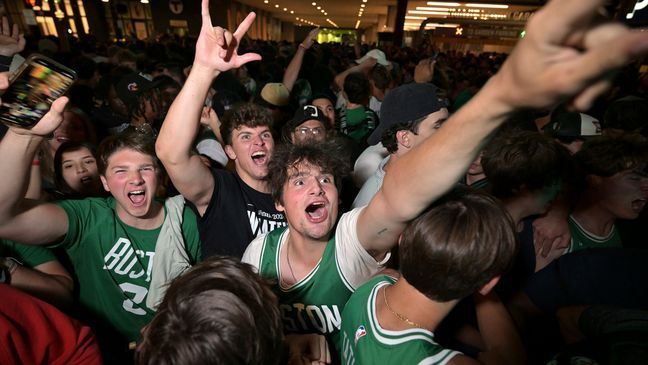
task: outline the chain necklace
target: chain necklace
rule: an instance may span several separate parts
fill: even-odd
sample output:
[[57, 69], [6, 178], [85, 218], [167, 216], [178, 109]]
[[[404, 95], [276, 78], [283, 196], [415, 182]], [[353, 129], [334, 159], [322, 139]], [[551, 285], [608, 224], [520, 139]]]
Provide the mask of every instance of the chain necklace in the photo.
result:
[[[289, 248], [290, 250], [290, 244], [288, 239], [286, 242], [286, 252], [287, 252], [286, 256], [287, 262], [290, 272], [292, 276], [293, 281], [293, 285], [298, 282], [295, 275], [290, 261], [290, 257], [289, 252], [290, 254]], [[282, 279], [285, 285], [286, 284], [285, 280]]]
[[388, 310], [401, 321], [412, 327], [420, 328], [424, 328], [424, 327], [420, 325], [392, 309], [388, 303], [387, 298], [387, 294], [386, 294], [388, 286], [386, 286], [383, 291], [384, 302]]

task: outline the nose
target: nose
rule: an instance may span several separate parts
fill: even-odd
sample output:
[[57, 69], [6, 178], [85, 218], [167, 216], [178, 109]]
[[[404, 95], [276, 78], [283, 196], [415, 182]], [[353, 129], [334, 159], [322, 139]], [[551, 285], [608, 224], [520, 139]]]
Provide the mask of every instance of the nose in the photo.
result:
[[319, 196], [324, 195], [324, 190], [321, 183], [320, 182], [317, 178], [313, 178], [312, 181], [310, 185], [310, 194], [312, 195]]
[[77, 165], [77, 169], [76, 169], [78, 174], [82, 173], [87, 171], [87, 169], [83, 163]]
[[261, 146], [265, 144], [265, 143], [261, 135], [255, 135], [253, 138], [253, 144]]
[[144, 180], [140, 171], [138, 170], [136, 170], [132, 172], [129, 177], [129, 182], [134, 185], [142, 185], [144, 182]]

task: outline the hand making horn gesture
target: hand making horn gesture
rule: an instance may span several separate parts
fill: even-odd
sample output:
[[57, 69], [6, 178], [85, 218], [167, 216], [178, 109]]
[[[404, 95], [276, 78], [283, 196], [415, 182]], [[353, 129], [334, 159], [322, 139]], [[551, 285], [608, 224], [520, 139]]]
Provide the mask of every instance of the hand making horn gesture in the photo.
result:
[[221, 27], [213, 27], [209, 11], [209, 0], [203, 0], [201, 12], [202, 18], [202, 26], [196, 46], [196, 53], [193, 68], [197, 67], [206, 68], [215, 73], [228, 71], [233, 68], [237, 68], [249, 62], [261, 60], [261, 55], [254, 53], [238, 54], [238, 48], [241, 40], [253, 22], [256, 16], [255, 13], [251, 13], [246, 17], [233, 34]]

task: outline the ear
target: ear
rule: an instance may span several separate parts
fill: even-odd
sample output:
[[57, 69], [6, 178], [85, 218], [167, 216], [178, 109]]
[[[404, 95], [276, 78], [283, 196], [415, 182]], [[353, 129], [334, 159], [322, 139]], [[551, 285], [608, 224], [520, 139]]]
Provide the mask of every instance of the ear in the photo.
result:
[[231, 146], [232, 145], [225, 145], [224, 151], [231, 160], [236, 160], [236, 154]]
[[109, 185], [108, 187], [107, 180], [104, 175], [100, 175], [100, 179], [102, 183], [103, 187], [106, 192], [110, 192]]
[[495, 286], [499, 281], [500, 277], [499, 275], [498, 275], [489, 280], [487, 283], [480, 288], [478, 290], [481, 295], [487, 295]]
[[409, 132], [406, 130], [400, 130], [396, 132], [396, 140], [398, 144], [408, 148], [410, 147]]
[[281, 203], [277, 202], [275, 202], [275, 206], [276, 210], [281, 212], [285, 212], [285, 208], [284, 207]]

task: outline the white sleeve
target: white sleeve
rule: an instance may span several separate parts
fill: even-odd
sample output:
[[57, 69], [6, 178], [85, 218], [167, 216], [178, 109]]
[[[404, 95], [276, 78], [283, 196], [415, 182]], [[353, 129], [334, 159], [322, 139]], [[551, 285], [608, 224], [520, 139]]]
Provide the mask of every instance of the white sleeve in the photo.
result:
[[196, 146], [198, 153], [205, 155], [224, 166], [226, 166], [229, 160], [221, 144], [214, 139], [208, 138], [199, 142]]
[[377, 144], [369, 147], [362, 152], [360, 156], [356, 159], [352, 175], [354, 183], [358, 188], [362, 187], [365, 182], [378, 169], [380, 164], [385, 157], [389, 155], [387, 151], [383, 146], [381, 142]]
[[261, 258], [264, 244], [265, 240], [266, 234], [261, 234], [263, 235], [258, 236], [249, 244], [244, 253], [240, 261], [252, 265], [258, 273], [261, 263]]
[[346, 213], [341, 217], [336, 229], [335, 238], [336, 262], [340, 270], [344, 280], [354, 290], [363, 284], [384, 268], [384, 264], [390, 259], [389, 252], [381, 262], [377, 262], [362, 246], [359, 241], [357, 234], [357, 223], [359, 214], [366, 207], [361, 207], [352, 210]]

